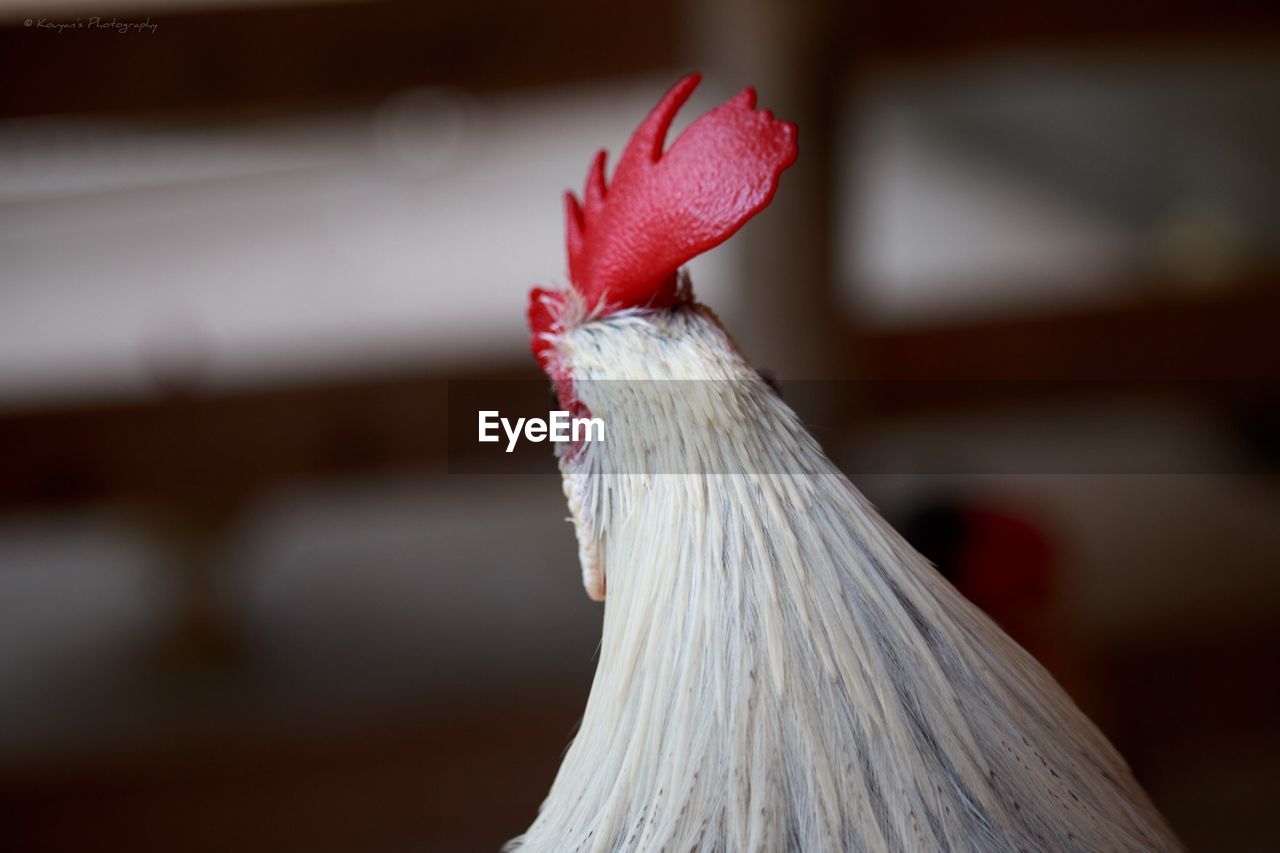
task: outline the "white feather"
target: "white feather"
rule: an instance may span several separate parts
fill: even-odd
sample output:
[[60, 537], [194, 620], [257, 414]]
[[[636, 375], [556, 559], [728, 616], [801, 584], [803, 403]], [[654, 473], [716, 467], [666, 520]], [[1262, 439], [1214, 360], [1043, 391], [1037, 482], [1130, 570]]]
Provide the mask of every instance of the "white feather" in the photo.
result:
[[589, 594], [607, 594], [599, 665], [581, 727], [534, 824], [508, 847], [522, 851], [945, 851], [1174, 850], [1180, 845], [1110, 744], [1033, 659], [960, 595], [893, 531], [826, 457], [792, 412], [745, 362], [709, 310], [691, 303], [673, 310], [584, 320], [553, 340], [581, 400], [608, 425], [608, 438], [561, 458]]

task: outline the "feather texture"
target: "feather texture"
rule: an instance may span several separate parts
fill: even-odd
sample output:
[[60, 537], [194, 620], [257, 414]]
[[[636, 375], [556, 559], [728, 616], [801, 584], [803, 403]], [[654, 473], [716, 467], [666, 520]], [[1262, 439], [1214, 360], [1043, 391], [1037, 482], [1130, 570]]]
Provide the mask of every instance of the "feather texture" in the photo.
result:
[[745, 362], [709, 310], [692, 302], [669, 310], [616, 315], [567, 329], [551, 341], [583, 404], [608, 423], [608, 438], [561, 457], [587, 579], [607, 591], [600, 660], [581, 727], [534, 824], [508, 848], [529, 853], [572, 851], [1100, 851], [1181, 849], [1113, 747], [1038, 664], [944, 580], [886, 523], [827, 458], [793, 413]]

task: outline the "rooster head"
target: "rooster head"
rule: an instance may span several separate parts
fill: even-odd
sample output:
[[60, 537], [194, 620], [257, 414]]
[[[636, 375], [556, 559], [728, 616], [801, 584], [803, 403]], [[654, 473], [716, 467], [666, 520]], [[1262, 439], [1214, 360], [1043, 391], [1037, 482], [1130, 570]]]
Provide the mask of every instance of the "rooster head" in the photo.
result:
[[528, 311], [532, 352], [552, 380], [563, 406], [580, 414], [585, 409], [573, 394], [571, 369], [556, 346], [559, 336], [580, 325], [622, 313], [664, 310], [690, 300], [691, 294], [676, 275], [684, 263], [730, 238], [746, 221], [766, 207], [776, 192], [781, 174], [797, 157], [797, 127], [756, 108], [756, 93], [751, 87], [697, 119], [664, 151], [667, 134], [675, 116], [701, 80], [696, 72], [681, 79], [665, 94], [632, 135], [607, 183], [605, 177], [606, 151], [599, 151], [590, 166], [581, 203], [571, 191], [564, 196], [570, 289], [532, 289]]
[[[581, 363], [582, 336], [610, 332], [621, 323], [633, 333], [659, 332], [660, 313], [670, 320], [692, 302], [691, 289], [678, 271], [685, 262], [723, 242], [771, 201], [782, 173], [797, 157], [796, 126], [755, 108], [755, 92], [749, 88], [696, 120], [664, 151], [665, 141], [674, 117], [701, 80], [698, 74], [689, 74], [668, 91], [634, 132], [607, 183], [605, 175], [606, 152], [600, 151], [591, 163], [581, 203], [571, 191], [565, 195], [569, 289], [533, 289], [528, 310], [532, 351], [552, 381], [561, 406], [575, 417], [590, 417], [592, 404], [582, 400], [601, 388], [591, 378], [619, 378], [628, 345], [640, 343], [634, 334], [614, 337], [594, 364]], [[591, 599], [604, 600], [605, 574], [598, 533], [599, 479], [591, 475], [598, 457], [577, 443], [557, 446], [565, 490], [577, 534], [585, 588]], [[599, 357], [599, 347], [585, 346]]]

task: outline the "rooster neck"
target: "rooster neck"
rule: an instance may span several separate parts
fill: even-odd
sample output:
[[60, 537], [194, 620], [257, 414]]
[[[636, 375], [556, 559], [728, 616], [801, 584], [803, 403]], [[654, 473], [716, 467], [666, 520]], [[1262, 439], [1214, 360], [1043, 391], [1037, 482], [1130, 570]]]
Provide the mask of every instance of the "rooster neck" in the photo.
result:
[[585, 403], [608, 424], [608, 439], [563, 463], [586, 571], [602, 573], [608, 592], [598, 668], [581, 728], [536, 822], [516, 844], [527, 850], [862, 850], [1171, 849], [1178, 846], [1113, 749], [1035, 662], [961, 597], [888, 527], [827, 459], [793, 414], [744, 361], [712, 315], [696, 305], [587, 325], [567, 335], [561, 346]]

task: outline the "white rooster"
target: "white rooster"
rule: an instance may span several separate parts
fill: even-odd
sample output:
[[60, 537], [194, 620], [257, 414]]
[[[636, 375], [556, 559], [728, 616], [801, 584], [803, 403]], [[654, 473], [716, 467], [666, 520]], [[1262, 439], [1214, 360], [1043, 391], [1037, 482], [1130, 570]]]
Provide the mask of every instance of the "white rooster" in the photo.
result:
[[533, 348], [566, 408], [605, 420], [607, 441], [570, 445], [559, 455], [589, 596], [606, 601], [599, 665], [581, 727], [532, 826], [508, 847], [522, 851], [1066, 851], [1177, 850], [1179, 843], [1114, 749], [1038, 663], [957, 592], [885, 522], [827, 458], [793, 413], [746, 362], [711, 310], [695, 302], [680, 265], [726, 238], [768, 203], [797, 152], [795, 127], [755, 108], [751, 89], [697, 120], [664, 152], [668, 126], [699, 80], [692, 74], [670, 90], [632, 137], [606, 187], [603, 151], [592, 164], [582, 205], [568, 195], [569, 290], [532, 292]]

